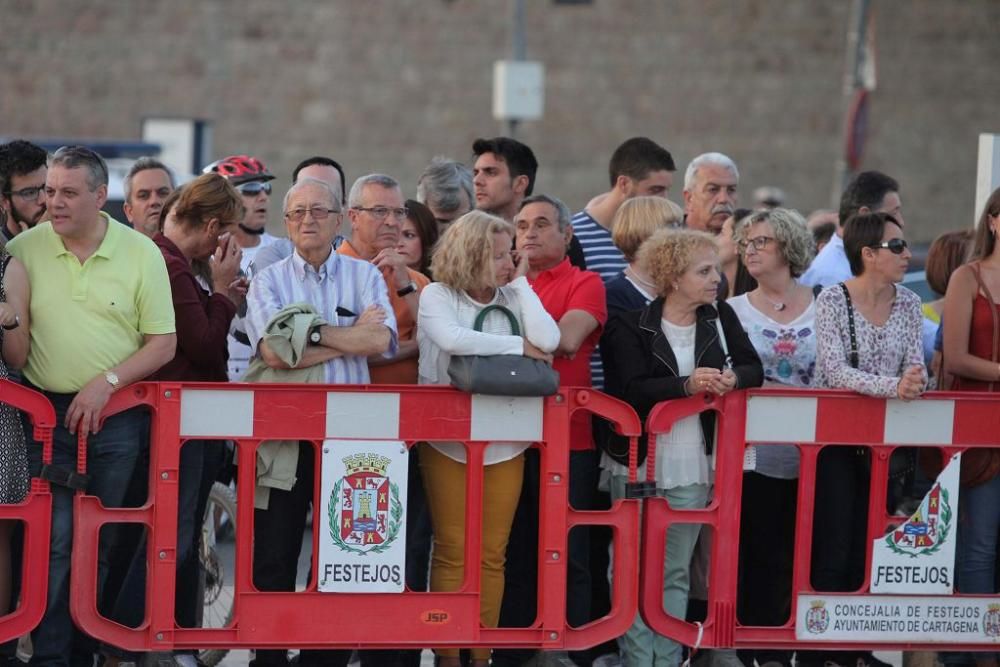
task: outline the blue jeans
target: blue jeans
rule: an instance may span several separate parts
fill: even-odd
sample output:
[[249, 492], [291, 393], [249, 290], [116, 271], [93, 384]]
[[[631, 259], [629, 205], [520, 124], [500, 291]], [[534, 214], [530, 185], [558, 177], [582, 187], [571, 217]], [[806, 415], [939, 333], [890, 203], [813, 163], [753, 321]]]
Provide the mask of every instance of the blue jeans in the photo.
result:
[[971, 487], [963, 486], [960, 491], [957, 551], [957, 580], [960, 591], [964, 594], [992, 594], [996, 592], [995, 579], [998, 528], [1000, 528], [1000, 475], [983, 484]]
[[[682, 620], [686, 617], [690, 580], [690, 563], [701, 528], [701, 524], [674, 524], [667, 531], [663, 569], [664, 575], [663, 607], [667, 614]], [[632, 625], [619, 640], [622, 662], [625, 667], [675, 667], [682, 662], [682, 645], [649, 629], [638, 613]], [[666, 497], [671, 509], [700, 509], [706, 506], [710, 488], [708, 484], [693, 484], [659, 491]], [[624, 498], [626, 477], [616, 475], [611, 478], [611, 495], [613, 500]]]
[[[34, 652], [30, 665], [89, 667], [93, 664], [93, 643], [74, 627], [69, 611], [69, 591], [71, 580], [71, 552], [73, 540], [73, 490], [53, 484], [51, 488], [53, 498], [47, 607], [41, 623], [32, 633]], [[102, 430], [90, 436], [87, 447], [87, 471], [90, 477], [87, 493], [96, 496], [107, 507], [120, 507], [141, 450], [148, 446], [149, 428], [149, 415], [138, 407], [106, 419]], [[55, 408], [57, 425], [53, 437], [53, 465], [76, 470], [77, 438], [62, 426], [65, 415], [74, 395], [45, 393]], [[106, 576], [109, 549], [113, 540], [106, 534], [101, 541], [99, 557], [98, 592]], [[38, 443], [29, 449], [30, 462], [34, 475], [41, 469], [41, 447]]]

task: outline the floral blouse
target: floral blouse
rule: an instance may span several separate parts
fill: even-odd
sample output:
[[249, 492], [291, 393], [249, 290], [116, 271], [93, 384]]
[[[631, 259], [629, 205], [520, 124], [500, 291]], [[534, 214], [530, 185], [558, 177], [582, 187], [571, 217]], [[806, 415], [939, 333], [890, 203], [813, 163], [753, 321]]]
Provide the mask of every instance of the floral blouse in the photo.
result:
[[898, 380], [909, 366], [920, 366], [926, 372], [923, 359], [921, 302], [916, 294], [901, 285], [896, 285], [896, 296], [888, 319], [883, 326], [875, 326], [853, 307], [858, 353], [858, 368], [852, 368], [850, 361], [851, 348], [846, 300], [842, 288], [837, 284], [824, 289], [816, 301], [817, 367], [816, 386], [847, 389], [871, 396], [891, 398], [896, 397]]

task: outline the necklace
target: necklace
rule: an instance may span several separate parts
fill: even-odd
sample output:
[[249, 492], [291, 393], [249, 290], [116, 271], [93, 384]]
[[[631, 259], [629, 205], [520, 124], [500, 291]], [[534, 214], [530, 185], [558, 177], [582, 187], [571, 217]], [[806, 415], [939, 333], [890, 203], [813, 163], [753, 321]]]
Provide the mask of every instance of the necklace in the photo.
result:
[[[759, 288], [756, 290], [760, 297], [770, 304], [774, 311], [779, 312], [784, 311], [787, 307], [786, 301], [776, 301], [767, 297], [764, 293], [763, 289]], [[788, 290], [786, 290], [786, 297], [788, 293]]]
[[631, 267], [627, 267], [625, 273], [631, 278], [645, 287], [650, 291], [654, 293], [656, 292], [656, 286], [652, 283], [640, 277]]
[[787, 306], [787, 304], [783, 302], [774, 301], [765, 296], [761, 294], [762, 298], [763, 298], [769, 303], [775, 311], [780, 312], [784, 310]]

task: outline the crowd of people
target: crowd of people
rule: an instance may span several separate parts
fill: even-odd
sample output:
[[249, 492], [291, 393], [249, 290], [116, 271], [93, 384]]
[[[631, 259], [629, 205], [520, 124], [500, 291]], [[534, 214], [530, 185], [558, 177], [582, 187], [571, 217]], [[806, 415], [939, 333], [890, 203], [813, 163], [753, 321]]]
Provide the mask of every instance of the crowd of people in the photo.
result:
[[[682, 207], [668, 200], [676, 169], [671, 152], [646, 137], [629, 138], [616, 149], [609, 162], [609, 186], [576, 214], [551, 194], [534, 193], [538, 164], [530, 147], [509, 137], [476, 140], [471, 167], [441, 156], [429, 162], [409, 200], [400, 182], [385, 173], [360, 176], [348, 190], [344, 168], [331, 157], [315, 156], [298, 164], [280, 203], [287, 238], [267, 234], [276, 179], [261, 160], [245, 154], [224, 157], [178, 188], [171, 170], [154, 158], [138, 159], [125, 179], [125, 222], [106, 214], [108, 170], [100, 155], [76, 145], [49, 154], [23, 139], [0, 145], [0, 373], [47, 395], [57, 412], [52, 465], [44, 468], [17, 411], [0, 404], [0, 502], [20, 503], [34, 474], [53, 482], [53, 516], [47, 608], [33, 638], [32, 665], [119, 665], [141, 657], [115, 646], [99, 646], [74, 627], [68, 609], [74, 492], [84, 489], [110, 508], [145, 499], [150, 418], [138, 408], [100, 420], [111, 394], [141, 380], [450, 385], [449, 362], [455, 355], [521, 355], [553, 365], [564, 386], [596, 387], [631, 404], [643, 420], [657, 402], [762, 386], [844, 389], [912, 402], [931, 387], [991, 392], [1000, 380], [1000, 254], [995, 239], [1000, 222], [1000, 189], [989, 198], [976, 230], [945, 233], [928, 256], [928, 280], [941, 298], [927, 305], [900, 283], [910, 259], [898, 182], [879, 171], [860, 172], [846, 185], [838, 211], [802, 215], [781, 205], [773, 188], [756, 209], [738, 209], [740, 172], [731, 158], [711, 151], [694, 158], [683, 173]], [[480, 622], [485, 626], [530, 626], [536, 614], [539, 453], [526, 442], [492, 442], [484, 453]], [[783, 625], [789, 618], [799, 455], [796, 446], [758, 445], [744, 454], [738, 617], [744, 625]], [[466, 449], [461, 442], [427, 442], [412, 448], [408, 501], [407, 584], [411, 590], [452, 591], [462, 585], [464, 566]], [[317, 453], [310, 442], [280, 441], [259, 446], [254, 500], [253, 579], [260, 591], [292, 591], [317, 475]], [[863, 575], [870, 452], [858, 447], [826, 447], [818, 463], [812, 582], [817, 591], [854, 591]], [[673, 508], [704, 508], [713, 498], [714, 416], [707, 411], [640, 439], [640, 476], [646, 475], [646, 453], [656, 453], [649, 477]], [[982, 450], [963, 459], [957, 583], [962, 592], [993, 593], [1000, 511], [1000, 450]], [[179, 454], [177, 623], [188, 628], [198, 623], [197, 546], [209, 490], [232, 454], [218, 441], [187, 442]], [[626, 496], [628, 449], [626, 440], [581, 411], [570, 425], [569, 497], [573, 508], [587, 510]], [[145, 614], [146, 542], [108, 536], [101, 543], [102, 612], [122, 624], [137, 626]], [[600, 531], [573, 530], [567, 543], [567, 621], [577, 627], [607, 612], [607, 541]], [[663, 608], [678, 618], [697, 613], [699, 551], [707, 538], [694, 523], [669, 528], [664, 563]], [[570, 653], [575, 664], [679, 665], [684, 647], [653, 632], [638, 617], [616, 646]], [[0, 522], [0, 605], [9, 610], [16, 596], [12, 522]], [[799, 652], [798, 664], [875, 665], [871, 652]], [[790, 651], [756, 650], [717, 656], [726, 664], [791, 665]], [[472, 665], [521, 665], [532, 652], [478, 648], [468, 657]], [[361, 651], [362, 665], [419, 665], [419, 651]], [[299, 665], [346, 665], [350, 651], [302, 650]], [[289, 665], [288, 650], [257, 650], [252, 665]], [[88, 433], [87, 476], [75, 474], [76, 437]], [[458, 650], [437, 650], [438, 665], [463, 665]], [[177, 654], [176, 664], [193, 665], [192, 654]]]

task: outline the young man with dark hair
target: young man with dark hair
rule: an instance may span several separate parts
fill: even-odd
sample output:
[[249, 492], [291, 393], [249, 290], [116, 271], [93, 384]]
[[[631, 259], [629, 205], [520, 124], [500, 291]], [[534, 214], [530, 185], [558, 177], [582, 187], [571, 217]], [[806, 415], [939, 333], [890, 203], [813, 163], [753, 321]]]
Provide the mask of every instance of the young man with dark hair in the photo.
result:
[[534, 185], [538, 164], [532, 150], [524, 144], [508, 137], [497, 137], [492, 139], [477, 139], [473, 144], [473, 151], [475, 158], [473, 170], [473, 182], [477, 209], [496, 215], [511, 222], [517, 213], [524, 198], [531, 195]]
[[4, 222], [0, 228], [0, 243], [4, 244], [19, 233], [33, 227], [41, 221], [46, 212], [45, 182], [47, 171], [47, 154], [45, 150], [30, 142], [23, 140], [14, 140], [0, 146], [0, 221]]
[[574, 215], [572, 222], [575, 237], [579, 242], [585, 267], [600, 274], [605, 283], [617, 277], [626, 265], [623, 255], [614, 245], [611, 238], [611, 225], [615, 214], [622, 203], [635, 196], [653, 196], [666, 197], [672, 185], [675, 164], [669, 151], [647, 137], [634, 137], [625, 141], [614, 151], [609, 164], [610, 190], [590, 203], [585, 209]]
[[899, 222], [902, 227], [905, 223], [902, 216], [899, 183], [891, 177], [879, 171], [867, 171], [860, 173], [849, 182], [842, 195], [838, 214], [839, 222], [836, 233], [816, 256], [810, 267], [799, 280], [804, 284], [828, 286], [850, 279], [852, 275], [843, 242], [843, 228], [848, 219], [857, 213], [888, 213]]

